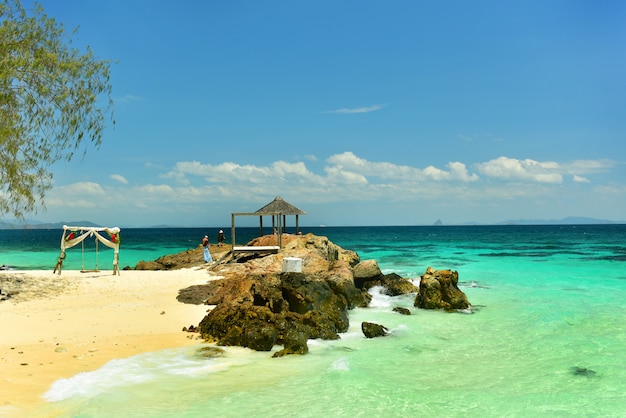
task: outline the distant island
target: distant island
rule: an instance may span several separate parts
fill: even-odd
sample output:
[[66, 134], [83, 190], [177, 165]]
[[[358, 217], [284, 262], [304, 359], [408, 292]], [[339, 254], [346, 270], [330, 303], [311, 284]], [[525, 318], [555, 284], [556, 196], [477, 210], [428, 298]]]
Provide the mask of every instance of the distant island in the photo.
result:
[[[484, 225], [589, 225], [612, 224], [626, 224], [626, 220], [618, 221], [585, 217], [567, 217], [560, 219], [513, 219], [495, 223], [488, 223], [468, 222], [461, 224], [446, 224], [440, 218], [430, 225], [437, 226], [442, 226], [463, 225], [468, 226], [473, 225], [477, 226]], [[5, 229], [62, 229], [64, 225], [73, 226], [96, 227], [101, 227], [103, 226], [89, 221], [75, 221], [65, 222], [47, 223], [29, 220], [23, 223], [16, 221], [12, 222], [0, 221], [0, 230]], [[128, 228], [194, 228], [202, 226], [193, 227], [187, 226], [176, 226], [165, 224], [139, 227], [133, 226]], [[348, 226], [346, 225], [332, 225], [335, 226]], [[324, 227], [327, 225], [321, 225], [318, 227]]]
[[619, 224], [626, 223], [626, 221], [615, 221], [583, 217], [566, 217], [559, 220], [524, 219], [509, 220], [507, 221], [497, 223], [494, 225], [572, 225], [595, 224]]
[[[610, 220], [585, 217], [566, 217], [561, 219], [513, 219], [490, 224], [471, 222], [465, 223], [461, 225], [474, 225], [478, 226], [483, 225], [592, 225], [615, 224], [626, 224], [626, 220], [620, 221], [614, 221]], [[435, 226], [440, 226], [445, 225], [439, 218], [438, 220], [432, 224]]]

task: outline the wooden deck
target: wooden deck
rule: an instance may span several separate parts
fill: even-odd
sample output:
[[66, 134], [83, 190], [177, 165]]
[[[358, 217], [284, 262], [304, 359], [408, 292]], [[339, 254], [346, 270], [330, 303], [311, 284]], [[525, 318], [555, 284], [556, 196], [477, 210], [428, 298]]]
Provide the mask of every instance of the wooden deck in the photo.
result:
[[276, 253], [280, 250], [280, 246], [234, 246], [232, 250], [235, 253]]

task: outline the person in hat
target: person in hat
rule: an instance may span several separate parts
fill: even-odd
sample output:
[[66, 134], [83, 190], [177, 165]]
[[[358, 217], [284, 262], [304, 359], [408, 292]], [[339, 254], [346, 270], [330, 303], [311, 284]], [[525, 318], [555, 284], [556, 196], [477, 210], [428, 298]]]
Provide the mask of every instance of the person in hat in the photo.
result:
[[208, 263], [213, 261], [210, 251], [210, 246], [209, 239], [207, 235], [205, 235], [202, 241], [203, 250], [204, 254], [204, 260], [207, 264]]
[[217, 238], [218, 244], [218, 246], [222, 246], [224, 244], [225, 240], [225, 238], [223, 230], [219, 230]]

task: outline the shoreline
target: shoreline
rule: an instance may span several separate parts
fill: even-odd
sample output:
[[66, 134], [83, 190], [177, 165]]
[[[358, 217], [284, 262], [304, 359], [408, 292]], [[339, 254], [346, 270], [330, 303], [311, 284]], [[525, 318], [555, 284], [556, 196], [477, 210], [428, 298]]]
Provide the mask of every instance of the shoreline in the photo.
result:
[[0, 302], [0, 317], [4, 326], [0, 334], [0, 410], [27, 417], [29, 411], [46, 402], [42, 396], [56, 380], [73, 376], [79, 373], [98, 369], [111, 360], [128, 357], [142, 353], [197, 344], [203, 342], [196, 333], [182, 332], [183, 327], [197, 326], [210, 306], [183, 304], [176, 299], [179, 290], [195, 284], [202, 284], [220, 277], [211, 274], [203, 267], [176, 270], [158, 271], [123, 270], [118, 277], [109, 271], [83, 273], [75, 270], [63, 271], [60, 276], [49, 271], [0, 271], [0, 281], [14, 294], [8, 299]]

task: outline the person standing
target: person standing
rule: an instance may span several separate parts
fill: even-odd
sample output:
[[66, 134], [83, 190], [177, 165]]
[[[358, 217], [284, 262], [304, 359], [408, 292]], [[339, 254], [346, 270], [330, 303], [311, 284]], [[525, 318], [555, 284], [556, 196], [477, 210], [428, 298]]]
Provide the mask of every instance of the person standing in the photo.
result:
[[207, 264], [208, 263], [213, 261], [210, 251], [210, 246], [209, 239], [207, 235], [205, 235], [202, 241], [203, 250], [204, 254], [204, 260]]
[[222, 246], [224, 244], [225, 240], [225, 238], [223, 230], [219, 230], [217, 238], [218, 244], [218, 246]]

